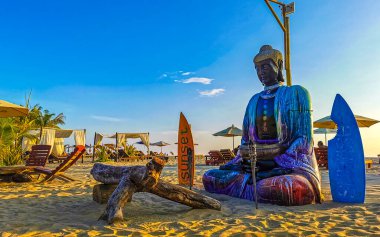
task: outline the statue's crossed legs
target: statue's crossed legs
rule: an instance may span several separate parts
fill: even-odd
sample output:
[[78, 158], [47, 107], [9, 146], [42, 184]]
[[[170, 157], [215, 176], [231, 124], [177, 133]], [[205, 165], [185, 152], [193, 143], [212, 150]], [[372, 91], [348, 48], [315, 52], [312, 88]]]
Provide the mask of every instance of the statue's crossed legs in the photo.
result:
[[[263, 179], [257, 182], [257, 187], [258, 201], [261, 203], [267, 203], [290, 206], [312, 204], [316, 198], [311, 184], [304, 176], [297, 174], [287, 174]], [[205, 173], [203, 177], [203, 183], [206, 191], [213, 193], [225, 194], [231, 196], [250, 200], [254, 200], [253, 184], [250, 183], [250, 175], [238, 172], [239, 171], [223, 170], [218, 170], [210, 170]]]

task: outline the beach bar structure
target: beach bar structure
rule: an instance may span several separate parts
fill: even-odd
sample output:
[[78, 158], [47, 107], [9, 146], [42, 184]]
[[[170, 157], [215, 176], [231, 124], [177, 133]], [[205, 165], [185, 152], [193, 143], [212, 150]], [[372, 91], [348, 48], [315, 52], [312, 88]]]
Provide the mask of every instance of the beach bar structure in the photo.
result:
[[148, 155], [150, 151], [150, 147], [149, 134], [148, 132], [138, 133], [122, 133], [116, 132], [115, 134], [107, 135], [95, 132], [94, 139], [94, 147], [92, 160], [94, 163], [95, 157], [95, 147], [101, 144], [103, 139], [104, 138], [108, 138], [117, 140], [115, 142], [117, 161], [118, 159], [118, 147], [121, 147], [124, 143], [126, 144], [127, 143], [127, 139], [140, 139], [142, 143], [146, 146], [148, 150]]

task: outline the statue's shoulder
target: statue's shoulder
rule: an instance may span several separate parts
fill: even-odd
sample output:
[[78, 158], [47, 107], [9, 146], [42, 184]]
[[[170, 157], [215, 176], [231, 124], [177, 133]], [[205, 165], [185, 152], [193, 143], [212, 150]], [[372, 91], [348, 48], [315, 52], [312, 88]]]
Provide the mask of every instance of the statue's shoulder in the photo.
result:
[[311, 102], [311, 98], [309, 93], [307, 89], [299, 85], [294, 85], [292, 86], [288, 86], [287, 88], [290, 93], [287, 94], [287, 98], [292, 98], [297, 97], [298, 99], [298, 103], [299, 103], [307, 110], [311, 110], [312, 105]]
[[302, 86], [300, 85], [293, 85], [291, 86], [286, 86], [288, 89], [297, 91], [301, 91], [301, 92], [303, 91], [308, 93], [308, 90]]
[[307, 97], [308, 99], [310, 96], [310, 95], [307, 89], [300, 85], [293, 85], [291, 86], [286, 86], [287, 90], [294, 92], [292, 93], [297, 93], [298, 95]]
[[257, 102], [259, 95], [260, 97], [261, 92], [254, 94], [249, 101], [248, 104], [249, 105], [253, 103]]

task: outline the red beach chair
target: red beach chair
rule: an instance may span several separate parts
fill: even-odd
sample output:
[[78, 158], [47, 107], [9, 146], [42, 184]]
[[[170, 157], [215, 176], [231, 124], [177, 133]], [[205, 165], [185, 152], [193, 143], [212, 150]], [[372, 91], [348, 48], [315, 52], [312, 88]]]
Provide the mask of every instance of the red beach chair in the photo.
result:
[[73, 181], [75, 180], [71, 178], [64, 174], [64, 172], [68, 169], [74, 164], [75, 164], [78, 159], [83, 156], [86, 151], [85, 146], [82, 145], [76, 146], [75, 150], [60, 164], [53, 170], [47, 168], [41, 167], [37, 167], [33, 170], [37, 173], [44, 174], [45, 176], [43, 180], [40, 182], [51, 181], [56, 178], [60, 179], [64, 181]]
[[234, 157], [235, 159], [235, 156], [231, 150], [229, 149], [221, 149], [220, 152], [222, 155], [225, 161], [226, 162], [227, 162], [233, 159]]
[[226, 163], [223, 157], [223, 156], [220, 151], [216, 150], [211, 150], [210, 152], [209, 150], [209, 155], [205, 157], [206, 160], [205, 161], [206, 165], [218, 165]]
[[328, 149], [327, 147], [323, 147], [319, 148], [315, 147], [314, 150], [317, 161], [319, 167], [326, 167], [327, 170], [328, 168]]
[[47, 160], [51, 149], [51, 146], [49, 145], [35, 145], [31, 147], [33, 148], [32, 149], [28, 159], [26, 161], [26, 166], [41, 166], [41, 167], [45, 166]]

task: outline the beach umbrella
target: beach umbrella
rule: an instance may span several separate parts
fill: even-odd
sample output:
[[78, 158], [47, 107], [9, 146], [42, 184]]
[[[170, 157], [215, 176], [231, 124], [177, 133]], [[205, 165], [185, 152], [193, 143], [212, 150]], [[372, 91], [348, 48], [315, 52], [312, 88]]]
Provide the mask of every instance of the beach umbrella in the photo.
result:
[[149, 144], [152, 146], [157, 146], [161, 147], [161, 154], [162, 152], [162, 147], [165, 146], [169, 145], [171, 144], [161, 141], [158, 142]]
[[316, 134], [324, 134], [325, 136], [325, 146], [327, 143], [327, 134], [334, 134], [338, 131], [335, 129], [322, 128], [318, 128], [313, 131], [315, 135]]
[[242, 130], [236, 127], [232, 124], [232, 126], [227, 128], [223, 130], [213, 134], [215, 136], [232, 137], [233, 139], [233, 150], [234, 148], [234, 137], [237, 136], [242, 136]]
[[0, 117], [4, 118], [5, 117], [13, 117], [26, 116], [28, 113], [28, 109], [24, 107], [14, 104], [10, 103], [6, 101], [0, 100]]
[[[313, 126], [317, 128], [321, 128], [336, 129], [337, 127], [337, 126], [334, 121], [329, 117], [331, 116], [327, 116], [318, 120], [313, 123]], [[379, 122], [378, 120], [373, 119], [365, 117], [358, 115], [354, 115], [355, 118], [358, 125], [358, 127], [369, 127]]]

